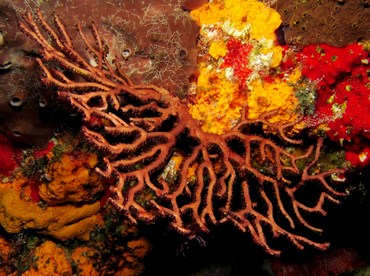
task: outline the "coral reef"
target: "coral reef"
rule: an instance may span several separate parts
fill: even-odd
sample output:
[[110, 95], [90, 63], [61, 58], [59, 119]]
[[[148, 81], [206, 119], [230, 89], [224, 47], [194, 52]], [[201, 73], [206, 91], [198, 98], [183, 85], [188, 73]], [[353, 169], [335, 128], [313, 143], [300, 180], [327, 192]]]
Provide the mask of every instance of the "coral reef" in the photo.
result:
[[0, 222], [3, 228], [9, 233], [18, 233], [26, 229], [32, 229], [39, 233], [49, 235], [64, 241], [76, 237], [86, 240], [97, 222], [96, 214], [100, 211], [100, 203], [96, 194], [101, 193], [104, 188], [101, 178], [93, 169], [98, 162], [98, 157], [81, 146], [78, 139], [74, 138], [70, 135], [65, 135], [64, 140], [68, 140], [68, 143], [54, 139], [50, 141], [46, 149], [41, 150], [35, 149], [24, 149], [12, 172], [2, 179], [2, 184], [0, 188], [0, 199], [1, 203]]
[[[340, 273], [363, 265], [357, 251], [337, 251], [315, 252], [328, 248], [330, 241], [336, 248], [339, 230], [350, 240], [367, 229], [359, 223], [367, 215], [348, 208], [348, 201], [361, 201], [367, 192], [368, 167], [370, 163], [369, 108], [369, 42], [356, 42], [369, 33], [345, 22], [337, 29], [344, 13], [360, 15], [353, 22], [368, 14], [367, 1], [298, 1], [216, 0], [94, 1], [39, 1], [3, 0], [0, 4], [0, 138], [0, 275], [30, 275], [57, 274], [80, 275], [139, 275], [144, 270], [144, 260], [150, 274], [161, 274], [178, 269], [178, 258], [186, 255], [184, 275], [194, 269], [192, 259], [205, 268], [204, 259], [211, 259], [217, 269], [237, 257], [221, 244], [237, 244], [244, 257], [241, 265], [251, 275], [253, 268], [262, 265], [276, 274], [291, 271], [298, 275], [301, 270]], [[322, 13], [318, 7], [334, 7], [333, 34], [327, 35], [326, 22], [313, 21]], [[310, 251], [320, 256], [302, 265], [283, 261], [290, 255], [310, 256]], [[340, 38], [340, 48], [324, 44], [306, 44], [318, 38], [325, 34], [324, 43]], [[244, 276], [232, 263], [227, 272]], [[340, 227], [333, 226], [333, 215], [338, 217]], [[344, 203], [339, 214], [332, 205]], [[291, 9], [279, 14], [273, 7]], [[154, 251], [149, 260], [145, 259], [152, 245]], [[164, 230], [168, 225], [179, 233]], [[160, 272], [152, 273], [153, 262]], [[351, 197], [361, 192], [360, 200]], [[265, 255], [278, 255], [283, 252], [284, 258]], [[352, 27], [357, 30], [345, 37]], [[303, 21], [296, 19], [302, 11]], [[360, 28], [368, 23], [365, 17]], [[321, 32], [312, 31], [319, 25]]]
[[104, 218], [99, 216], [99, 222], [91, 235], [91, 237], [88, 241], [76, 240], [71, 240], [61, 243], [56, 240], [49, 240], [42, 237], [19, 234], [13, 239], [0, 238], [0, 248], [2, 249], [0, 257], [0, 275], [15, 275], [14, 273], [21, 275], [101, 275], [140, 275], [143, 269], [142, 261], [150, 248], [148, 241], [139, 235], [136, 227], [131, 226], [119, 219], [113, 211], [106, 208]]
[[[81, 137], [69, 132], [56, 133], [45, 149], [24, 148], [21, 155], [10, 172], [1, 178], [0, 193], [0, 222], [2, 227], [0, 231], [0, 274], [24, 273], [28, 275], [40, 275], [51, 271], [70, 274], [83, 275], [100, 275], [104, 273], [127, 273], [127, 275], [139, 275], [143, 268], [142, 262], [150, 247], [149, 242], [141, 236], [137, 227], [131, 225], [110, 206], [106, 204], [103, 188], [102, 178], [94, 170], [99, 158], [86, 144], [81, 142]], [[8, 151], [14, 155], [19, 155], [12, 152], [15, 147], [9, 147]]]
[[366, 52], [361, 44], [355, 43], [340, 48], [331, 46], [325, 44], [311, 45], [304, 47], [301, 51], [297, 53], [298, 58], [302, 63], [302, 75], [317, 83], [318, 88], [320, 89], [324, 86], [331, 86], [336, 82], [341, 75], [350, 73], [361, 61], [367, 57], [368, 53]]
[[353, 166], [367, 167], [370, 163], [370, 139], [369, 134], [370, 124], [370, 105], [369, 101], [370, 93], [368, 73], [368, 65], [369, 59], [365, 59], [366, 64], [359, 66], [352, 71], [351, 75], [338, 82], [328, 103], [317, 110], [323, 114], [336, 118], [328, 123], [328, 135], [331, 139], [340, 143], [346, 148], [347, 154], [347, 158]]
[[237, 31], [234, 31], [236, 34], [239, 30], [244, 36], [247, 28], [251, 39], [260, 39], [263, 37], [266, 39], [275, 39], [274, 31], [280, 24], [280, 15], [274, 10], [266, 7], [266, 5], [254, 0], [241, 0], [231, 1], [228, 0], [224, 1], [214, 1], [214, 3], [208, 3], [193, 11], [192, 16], [196, 21], [208, 25], [223, 23], [229, 21]]
[[[11, 250], [11, 246], [9, 242], [4, 237], [0, 236], [0, 264], [2, 263], [6, 263], [9, 259]], [[0, 268], [0, 272], [1, 274], [1, 270]]]
[[298, 48], [302, 48], [307, 45], [312, 44], [318, 44], [323, 43], [340, 47], [360, 41], [370, 39], [370, 23], [369, 19], [370, 15], [369, 3], [365, 0], [343, 0], [327, 1], [317, 0], [293, 1], [277, 0], [272, 6], [278, 11], [282, 18], [282, 30], [285, 36], [285, 40], [287, 44]]
[[[107, 47], [96, 27], [92, 26], [93, 43], [79, 27], [79, 33], [87, 50], [95, 59], [93, 65], [76, 50], [66, 28], [56, 15], [54, 21], [57, 31], [51, 28], [39, 10], [36, 15], [39, 25], [35, 22], [31, 13], [27, 13], [20, 23], [21, 29], [39, 45], [41, 58], [37, 61], [43, 73], [42, 82], [47, 86], [57, 89], [57, 97], [77, 110], [83, 117], [82, 132], [88, 142], [105, 155], [102, 167], [97, 169], [100, 174], [109, 179], [113, 178], [118, 182], [111, 186], [112, 194], [109, 201], [132, 222], [142, 221], [153, 222], [159, 217], [166, 217], [173, 228], [190, 237], [200, 231], [209, 231], [209, 225], [230, 222], [244, 232], [249, 232], [254, 241], [270, 254], [280, 254], [280, 248], [275, 239], [288, 240], [297, 250], [310, 246], [320, 249], [326, 249], [328, 244], [315, 237], [314, 233], [321, 234], [322, 230], [316, 226], [314, 216], [318, 219], [326, 214], [325, 207], [327, 202], [337, 203], [345, 193], [331, 179], [341, 173], [340, 169], [324, 170], [316, 165], [323, 145], [322, 139], [304, 142], [288, 138], [285, 134], [293, 124], [273, 124], [268, 121], [270, 113], [251, 121], [242, 111], [240, 122], [230, 131], [220, 136], [203, 132], [181, 101], [166, 90], [153, 85], [136, 85], [119, 69], [113, 68], [107, 59]], [[171, 182], [162, 173], [170, 163], [174, 152], [182, 158], [177, 171], [169, 171]], [[272, 140], [258, 132], [262, 123], [274, 129], [278, 135]], [[47, 35], [39, 31], [42, 26]], [[73, 72], [73, 79], [67, 72]]]

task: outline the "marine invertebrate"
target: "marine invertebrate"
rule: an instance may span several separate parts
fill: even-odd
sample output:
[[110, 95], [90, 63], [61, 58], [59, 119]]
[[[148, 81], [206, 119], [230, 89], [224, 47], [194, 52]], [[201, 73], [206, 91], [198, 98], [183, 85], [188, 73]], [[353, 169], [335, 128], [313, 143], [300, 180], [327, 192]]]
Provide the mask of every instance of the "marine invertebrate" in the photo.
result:
[[285, 36], [286, 44], [300, 48], [307, 45], [323, 43], [340, 47], [363, 40], [370, 39], [369, 24], [370, 11], [368, 1], [364, 0], [347, 0], [325, 1], [315, 1], [311, 0], [303, 1], [294, 1], [276, 0], [272, 5], [280, 14], [283, 22], [282, 27]]
[[72, 275], [72, 269], [69, 261], [65, 251], [58, 245], [51, 241], [46, 241], [35, 249], [34, 255], [35, 257], [35, 262], [31, 268], [23, 273], [22, 275], [49, 275], [53, 274], [62, 275]]
[[80, 274], [85, 275], [98, 275], [98, 273], [95, 269], [93, 265], [93, 261], [91, 259], [96, 252], [92, 249], [88, 247], [79, 247], [74, 250], [72, 256], [71, 254], [71, 258], [77, 267], [77, 270]]
[[[54, 12], [58, 13], [67, 26], [74, 26], [77, 18], [84, 24], [88, 25], [92, 21], [99, 22], [101, 35], [108, 43], [111, 54], [107, 59], [114, 60], [133, 80], [143, 83], [159, 84], [179, 96], [185, 97], [189, 84], [189, 77], [196, 71], [196, 41], [199, 28], [184, 9], [196, 8], [198, 0], [150, 0], [132, 1], [112, 0], [108, 2], [98, 1], [92, 6], [90, 2], [75, 0], [69, 0], [65, 3], [55, 3], [48, 1], [3, 0], [4, 4], [13, 8], [18, 14], [27, 9], [41, 8], [49, 17]], [[73, 40], [76, 47], [84, 48], [83, 42], [78, 36], [74, 36]], [[83, 27], [84, 32], [88, 33], [88, 28]], [[112, 6], [116, 9], [112, 14]]]
[[269, 119], [269, 122], [279, 124], [292, 122], [296, 121], [299, 115], [297, 111], [298, 101], [295, 96], [294, 89], [285, 81], [277, 78], [269, 82], [254, 81], [252, 84], [253, 88], [248, 94], [247, 104], [248, 102], [248, 118], [252, 119], [257, 118], [262, 114], [277, 111], [275, 116]]
[[362, 59], [366, 64], [361, 65], [354, 68], [351, 74], [337, 83], [333, 90], [329, 100], [318, 107], [319, 116], [332, 118], [327, 125], [327, 133], [330, 138], [344, 146], [346, 150], [346, 159], [350, 161], [353, 166], [360, 167], [367, 167], [370, 163], [370, 139], [369, 135], [370, 125], [370, 92], [368, 72], [368, 67], [369, 59]]
[[18, 166], [16, 150], [15, 149], [11, 142], [4, 136], [0, 134], [0, 174], [6, 176], [10, 175], [13, 170]]
[[335, 84], [335, 83], [341, 75], [350, 73], [361, 61], [361, 60], [366, 58], [368, 54], [364, 49], [362, 45], [357, 43], [347, 45], [344, 47], [334, 47], [326, 44], [310, 45], [304, 47], [301, 51], [297, 53], [297, 57], [302, 63], [302, 74], [317, 83], [318, 88]]
[[35, 203], [21, 199], [18, 191], [11, 188], [1, 188], [0, 193], [0, 224], [8, 233], [18, 233], [24, 229], [36, 229], [41, 233], [49, 235], [61, 240], [67, 240], [74, 237], [85, 239], [89, 239], [89, 234], [97, 222], [95, 214], [99, 211], [100, 207], [99, 202], [83, 205], [79, 207], [70, 205], [49, 207], [44, 209], [39, 206]]
[[[91, 239], [82, 246], [90, 248], [90, 255], [84, 255], [94, 263], [94, 268], [99, 272], [115, 271], [119, 275], [140, 275], [144, 268], [144, 260], [151, 247], [151, 245], [147, 239], [140, 233], [139, 228], [131, 223], [123, 216], [111, 205], [107, 205], [101, 213], [100, 220], [95, 229], [91, 234]], [[74, 251], [82, 251], [77, 249]]]
[[[0, 263], [6, 263], [8, 260], [10, 256], [11, 248], [10, 242], [4, 238], [5, 237], [0, 236]], [[2, 273], [2, 271], [0, 268], [0, 273]]]
[[58, 121], [58, 115], [64, 114], [58, 112], [58, 107], [52, 103], [49, 93], [38, 83], [37, 76], [37, 66], [31, 66], [27, 68], [21, 68], [13, 67], [6, 72], [0, 73], [0, 93], [1, 97], [0, 104], [0, 132], [4, 133], [11, 141], [19, 143], [43, 147], [47, 143], [53, 132]]
[[267, 39], [274, 39], [275, 37], [274, 30], [279, 27], [281, 20], [279, 14], [273, 9], [269, 8], [264, 4], [258, 1], [253, 0], [219, 1], [217, 0], [210, 3], [205, 4], [191, 13], [193, 18], [198, 22], [202, 21], [205, 24], [216, 24], [223, 21], [227, 21], [232, 22], [233, 26], [238, 31], [245, 34], [246, 29], [250, 30], [250, 34], [251, 39], [259, 39], [263, 37]]
[[39, 235], [33, 231], [25, 231], [15, 234], [6, 234], [1, 231], [0, 240], [0, 273], [7, 275], [19, 274], [26, 275], [44, 275], [45, 273], [60, 274], [64, 271], [68, 275], [96, 275], [107, 274], [140, 275], [144, 268], [143, 261], [150, 248], [150, 244], [140, 233], [137, 226], [131, 224], [121, 216], [118, 215], [116, 210], [112, 206], [108, 206], [102, 211], [98, 213], [96, 224], [88, 240], [76, 239], [61, 241], [46, 235]]
[[193, 118], [202, 123], [202, 129], [207, 132], [217, 134], [221, 134], [226, 132], [234, 126], [240, 117], [242, 107], [245, 102], [245, 97], [244, 93], [238, 91], [238, 84], [225, 78], [222, 73], [219, 73], [209, 68], [200, 68], [200, 74], [197, 81], [198, 89], [197, 93], [191, 101], [189, 105], [189, 110]]
[[86, 202], [94, 200], [97, 194], [103, 190], [104, 188], [101, 178], [94, 170], [94, 167], [98, 164], [98, 159], [96, 155], [81, 151], [76, 150], [71, 153], [66, 153], [61, 156], [59, 161], [46, 166], [45, 173], [47, 177], [39, 187], [39, 197], [50, 205], [55, 205], [68, 202]]
[[61, 122], [59, 118], [64, 115], [59, 106], [52, 100], [50, 91], [46, 88], [42, 86], [37, 77], [39, 73], [34, 57], [37, 53], [32, 49], [35, 49], [35, 44], [19, 31], [18, 24], [17, 9], [10, 7], [10, 3], [6, 1], [1, 1], [0, 6], [0, 27], [2, 44], [0, 42], [0, 131], [9, 138], [12, 142], [42, 147], [46, 145], [57, 125], [60, 126]]
[[[189, 114], [186, 106], [177, 98], [164, 89], [153, 85], [135, 85], [118, 67], [116, 71], [106, 59], [108, 50], [95, 25], [91, 27], [94, 43], [89, 40], [78, 23], [79, 32], [89, 53], [94, 57], [96, 66], [91, 65], [74, 47], [70, 36], [58, 17], [54, 16], [55, 30], [45, 20], [40, 10], [36, 12], [39, 24], [35, 22], [31, 13], [27, 13], [20, 23], [21, 29], [39, 45], [41, 57], [37, 61], [43, 73], [42, 82], [47, 86], [56, 88], [58, 97], [83, 115], [82, 132], [88, 141], [105, 155], [102, 166], [97, 170], [103, 177], [116, 179], [116, 184], [110, 188], [113, 194], [109, 201], [135, 224], [139, 220], [151, 222], [161, 216], [167, 218], [174, 229], [190, 237], [200, 231], [208, 231], [210, 224], [231, 222], [242, 231], [249, 232], [255, 242], [271, 254], [279, 254], [280, 250], [272, 245], [272, 238], [286, 239], [299, 249], [311, 246], [321, 249], [327, 248], [328, 244], [304, 235], [303, 229], [318, 233], [322, 232], [307, 215], [320, 217], [326, 214], [324, 203], [329, 202], [338, 203], [343, 193], [331, 183], [330, 176], [342, 172], [338, 169], [322, 170], [316, 166], [323, 143], [322, 138], [301, 150], [289, 149], [286, 144], [297, 145], [302, 141], [289, 139], [285, 133], [293, 124], [278, 125], [268, 122], [269, 114], [254, 120], [247, 119], [245, 108], [238, 124], [226, 134], [217, 135], [204, 132]], [[274, 141], [253, 133], [260, 123], [275, 129], [279, 136]], [[162, 176], [174, 153], [182, 158], [177, 171], [170, 171], [171, 181]], [[309, 190], [310, 198], [302, 197], [304, 192]], [[68, 78], [70, 71], [77, 78]], [[49, 36], [54, 44], [49, 43]], [[41, 32], [40, 25], [46, 33]]]
[[[221, 134], [226, 132], [236, 125], [240, 118], [243, 106], [248, 106], [248, 119], [256, 118], [264, 113], [274, 110], [276, 114], [270, 118], [273, 122], [286, 123], [288, 116], [281, 116], [280, 113], [286, 113], [282, 110], [290, 109], [292, 112], [295, 108], [290, 101], [285, 101], [277, 97], [271, 97], [271, 102], [265, 103], [264, 108], [259, 108], [260, 103], [256, 103], [254, 95], [262, 91], [260, 83], [279, 65], [282, 59], [282, 47], [277, 45], [274, 31], [278, 28], [281, 22], [279, 14], [273, 9], [255, 0], [246, 0], [230, 1], [212, 1], [191, 12], [192, 16], [201, 27], [198, 45], [200, 64], [197, 90], [190, 100], [189, 108], [191, 115], [202, 123], [202, 129], [209, 133]], [[294, 91], [287, 86], [280, 90], [294, 98]], [[268, 90], [276, 95], [281, 94], [272, 88]], [[295, 116], [291, 116], [290, 122], [295, 120]]]
[[324, 123], [324, 128], [327, 134], [330, 139], [339, 143], [346, 149], [346, 156], [353, 166], [366, 167], [370, 161], [368, 154], [370, 147], [368, 133], [370, 128], [369, 121], [369, 111], [370, 107], [369, 94], [370, 94], [368, 70], [369, 66], [369, 53], [361, 43], [354, 43], [341, 48], [323, 44], [306, 46], [301, 51], [297, 53], [297, 59], [302, 62], [302, 75], [311, 80], [317, 88], [316, 112], [315, 119]]

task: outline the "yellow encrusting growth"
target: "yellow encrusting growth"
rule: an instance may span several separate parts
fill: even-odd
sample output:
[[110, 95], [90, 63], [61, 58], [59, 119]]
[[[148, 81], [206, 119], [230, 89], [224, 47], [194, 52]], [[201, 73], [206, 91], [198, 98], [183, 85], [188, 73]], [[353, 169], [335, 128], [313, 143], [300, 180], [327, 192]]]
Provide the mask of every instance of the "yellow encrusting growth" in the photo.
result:
[[212, 42], [209, 49], [209, 53], [213, 58], [218, 59], [221, 57], [225, 56], [227, 51], [226, 45], [224, 41], [220, 40]]
[[256, 119], [262, 114], [264, 114], [276, 111], [276, 115], [274, 115], [268, 120], [272, 123], [284, 124], [296, 120], [298, 116], [296, 112], [299, 102], [295, 96], [295, 92], [292, 86], [290, 86], [287, 82], [277, 79], [272, 82], [262, 82], [257, 80], [252, 82], [250, 91], [247, 98], [247, 117], [250, 119]]
[[220, 134], [225, 132], [231, 128], [239, 119], [242, 106], [245, 101], [243, 94], [238, 95], [238, 84], [225, 78], [220, 74], [211, 69], [203, 68], [200, 73], [198, 81], [198, 93], [195, 99], [196, 104], [188, 106], [193, 117], [203, 123], [202, 128], [203, 130], [210, 133]]
[[271, 54], [270, 64], [269, 64], [271, 68], [275, 68], [279, 66], [283, 58], [283, 49], [281, 46], [273, 45], [275, 46], [267, 47], [262, 47], [261, 50], [262, 53], [267, 54], [270, 52]]
[[198, 9], [191, 12], [191, 15], [198, 23], [206, 25], [215, 24], [222, 22], [230, 21], [232, 27], [239, 31], [241, 31], [246, 28], [250, 28], [250, 39], [259, 39], [263, 37], [267, 39], [275, 39], [275, 35], [274, 31], [279, 27], [282, 22], [279, 13], [275, 10], [256, 0], [215, 0], [204, 5]]
[[[201, 122], [203, 130], [210, 133], [221, 134], [226, 132], [236, 125], [240, 118], [243, 107], [248, 104], [251, 118], [256, 118], [274, 109], [278, 110], [279, 116], [272, 120], [280, 123], [280, 121], [286, 122], [290, 117], [294, 118], [293, 111], [297, 107], [293, 89], [286, 84], [278, 80], [273, 84], [266, 84], [267, 91], [262, 91], [264, 77], [269, 74], [271, 69], [278, 67], [283, 57], [283, 48], [276, 43], [275, 31], [281, 24], [281, 17], [275, 10], [256, 0], [214, 0], [191, 12], [191, 16], [196, 20], [201, 27], [200, 36], [200, 46], [206, 54], [202, 56], [202, 61], [199, 65], [199, 74], [197, 82], [197, 94], [190, 100], [189, 110], [193, 117]], [[278, 96], [276, 91], [280, 91], [284, 96]], [[231, 39], [236, 42], [227, 45]], [[260, 106], [264, 101], [267, 106]], [[223, 62], [228, 59], [227, 65]], [[245, 50], [250, 47], [250, 52]]]

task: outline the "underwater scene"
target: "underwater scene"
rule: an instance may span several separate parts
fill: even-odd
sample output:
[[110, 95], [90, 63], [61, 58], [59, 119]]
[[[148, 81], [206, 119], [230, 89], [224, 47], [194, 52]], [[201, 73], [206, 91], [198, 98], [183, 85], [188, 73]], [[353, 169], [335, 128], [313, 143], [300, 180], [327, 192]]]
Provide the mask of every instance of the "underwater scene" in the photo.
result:
[[0, 275], [125, 275], [232, 276], [252, 275], [283, 276], [370, 275], [370, 228], [367, 223], [370, 212], [370, 2], [365, 0], [97, 0], [0, 0]]

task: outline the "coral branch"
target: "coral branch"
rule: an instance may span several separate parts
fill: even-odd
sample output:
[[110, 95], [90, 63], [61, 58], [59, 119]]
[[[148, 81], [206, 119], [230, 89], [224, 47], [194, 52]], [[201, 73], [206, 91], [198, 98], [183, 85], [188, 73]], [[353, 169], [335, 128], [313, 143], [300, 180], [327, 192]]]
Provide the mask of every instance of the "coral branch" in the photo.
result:
[[[44, 74], [42, 80], [44, 84], [58, 89], [58, 96], [83, 115], [84, 123], [82, 130], [87, 140], [105, 155], [102, 161], [102, 167], [96, 169], [103, 177], [116, 179], [116, 184], [111, 187], [113, 194], [109, 201], [126, 215], [134, 223], [140, 220], [152, 222], [160, 216], [170, 219], [171, 226], [180, 232], [191, 237], [198, 231], [208, 231], [210, 225], [231, 222], [241, 230], [249, 232], [255, 242], [271, 254], [279, 254], [281, 250], [273, 248], [273, 241], [277, 238], [287, 239], [299, 250], [309, 246], [324, 249], [329, 245], [312, 238], [311, 232], [321, 233], [321, 229], [314, 225], [326, 212], [323, 205], [328, 201], [336, 204], [344, 194], [330, 183], [331, 175], [342, 172], [338, 170], [315, 172], [323, 142], [320, 138], [316, 144], [308, 145], [305, 150], [289, 150], [288, 147], [303, 147], [302, 141], [288, 138], [285, 134], [292, 125], [274, 125], [267, 120], [271, 113], [255, 120], [248, 120], [244, 114], [236, 127], [224, 135], [216, 135], [203, 132], [196, 121], [190, 116], [186, 107], [166, 90], [152, 85], [136, 85], [119, 69], [115, 70], [106, 58], [108, 49], [94, 24], [91, 29], [95, 44], [91, 43], [78, 23], [78, 31], [95, 62], [87, 62], [73, 45], [67, 29], [55, 15], [56, 32], [37, 11], [37, 24], [29, 12], [20, 23], [21, 30], [38, 43], [42, 57], [38, 62]], [[272, 141], [257, 129], [262, 124], [273, 129], [279, 134]], [[311, 200], [303, 200], [298, 194], [307, 188]], [[56, 45], [49, 43], [48, 36]]]

